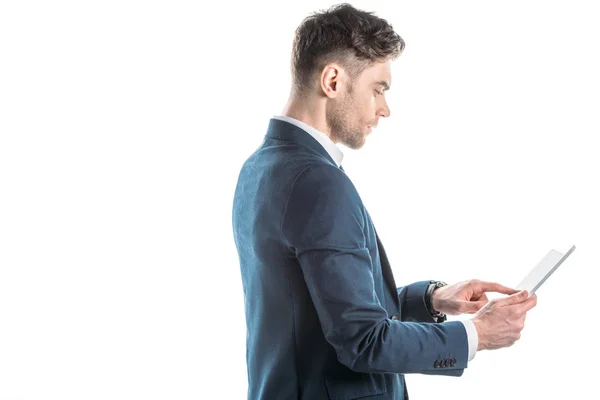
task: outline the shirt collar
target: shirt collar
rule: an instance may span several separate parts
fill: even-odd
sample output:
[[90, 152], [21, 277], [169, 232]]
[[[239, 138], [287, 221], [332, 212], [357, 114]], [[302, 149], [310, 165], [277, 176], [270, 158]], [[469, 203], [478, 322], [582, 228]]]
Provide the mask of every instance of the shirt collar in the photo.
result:
[[339, 147], [325, 134], [321, 132], [313, 127], [303, 122], [288, 116], [277, 115], [272, 118], [285, 121], [294, 125], [302, 129], [312, 136], [316, 140], [321, 144], [331, 157], [336, 163], [339, 168], [341, 164], [343, 159], [343, 153]]

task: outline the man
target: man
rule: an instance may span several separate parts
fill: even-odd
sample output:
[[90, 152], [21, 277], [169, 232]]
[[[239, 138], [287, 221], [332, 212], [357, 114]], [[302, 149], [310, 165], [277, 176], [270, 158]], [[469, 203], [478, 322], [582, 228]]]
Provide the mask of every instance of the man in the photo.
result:
[[[384, 95], [391, 85], [390, 63], [402, 53], [405, 44], [385, 20], [345, 4], [308, 16], [296, 30], [291, 66], [293, 83], [289, 100], [281, 115], [271, 119], [263, 144], [245, 161], [240, 173], [233, 202], [233, 230], [241, 267], [247, 328], [248, 399], [408, 399], [404, 374], [413, 373], [461, 376], [476, 351], [510, 346], [519, 339], [527, 311], [536, 305], [536, 297], [495, 283], [472, 280], [446, 286], [443, 282], [427, 280], [396, 288], [389, 262], [372, 221], [355, 188], [341, 166], [343, 155], [336, 142], [357, 150], [381, 119], [391, 114]], [[455, 315], [463, 313], [474, 314], [473, 318], [463, 321], [447, 321], [446, 314]], [[486, 293], [492, 291], [510, 295], [489, 302]]]

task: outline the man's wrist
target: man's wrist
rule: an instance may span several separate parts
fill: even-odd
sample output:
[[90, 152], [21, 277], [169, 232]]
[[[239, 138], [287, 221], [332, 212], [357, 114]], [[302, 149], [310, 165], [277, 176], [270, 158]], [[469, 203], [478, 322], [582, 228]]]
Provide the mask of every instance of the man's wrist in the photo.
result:
[[439, 293], [438, 289], [440, 288], [435, 286], [431, 295], [431, 307], [433, 312], [436, 312], [441, 309], [440, 304], [440, 302], [438, 296], [436, 296], [436, 293]]

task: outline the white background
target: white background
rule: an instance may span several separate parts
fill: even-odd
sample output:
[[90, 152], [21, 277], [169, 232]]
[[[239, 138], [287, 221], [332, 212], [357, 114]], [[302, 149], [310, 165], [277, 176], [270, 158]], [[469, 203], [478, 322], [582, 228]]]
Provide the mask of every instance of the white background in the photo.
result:
[[[289, 88], [289, 59], [294, 29], [306, 15], [333, 3], [313, 1], [283, 3], [147, 1], [1, 2], [0, 12], [0, 400], [94, 399], [242, 399], [246, 396], [245, 331], [241, 277], [230, 224], [233, 192], [241, 163], [261, 144], [270, 117], [283, 111]], [[592, 1], [417, 2], [369, 0], [352, 3], [387, 19], [408, 44], [404, 53], [394, 64], [392, 86], [388, 96], [392, 116], [378, 126], [361, 151], [345, 150], [344, 165], [369, 209], [391, 260], [398, 285], [431, 278], [454, 282], [475, 277], [515, 286], [552, 247], [564, 253], [573, 243], [578, 248], [538, 292], [538, 306], [529, 313], [522, 339], [511, 348], [478, 353], [461, 378], [407, 375], [411, 398], [581, 398], [583, 391], [597, 392], [597, 303], [600, 229], [599, 154], [600, 65], [598, 49], [600, 30]]]

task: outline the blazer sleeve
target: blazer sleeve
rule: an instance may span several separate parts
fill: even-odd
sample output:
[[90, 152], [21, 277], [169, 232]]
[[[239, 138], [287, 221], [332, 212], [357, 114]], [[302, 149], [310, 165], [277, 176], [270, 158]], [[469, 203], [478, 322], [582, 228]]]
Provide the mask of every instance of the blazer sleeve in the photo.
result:
[[[452, 321], [438, 324], [392, 320], [381, 305], [374, 288], [373, 263], [366, 245], [365, 230], [365, 219], [360, 198], [352, 183], [342, 171], [331, 165], [313, 165], [300, 172], [292, 185], [281, 219], [281, 238], [297, 259], [326, 339], [336, 351], [339, 361], [354, 371], [372, 373], [421, 373], [460, 376], [467, 366], [468, 346], [466, 330], [460, 321]], [[453, 360], [445, 364], [440, 368], [440, 360]]]

